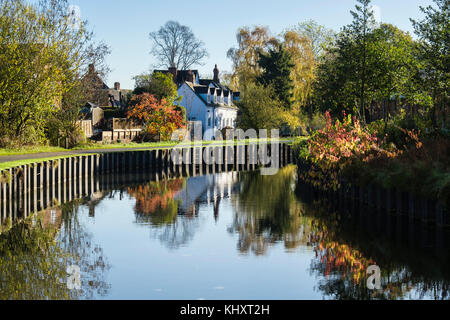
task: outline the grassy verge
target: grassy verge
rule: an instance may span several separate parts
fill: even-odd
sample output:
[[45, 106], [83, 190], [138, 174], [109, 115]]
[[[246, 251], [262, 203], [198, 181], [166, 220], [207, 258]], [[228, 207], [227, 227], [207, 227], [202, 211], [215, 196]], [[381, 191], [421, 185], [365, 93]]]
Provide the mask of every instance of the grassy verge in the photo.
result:
[[[35, 163], [39, 163], [44, 162], [50, 160], [54, 160], [66, 158], [69, 158], [76, 155], [66, 155], [64, 156], [50, 157], [34, 159], [28, 159], [13, 161], [8, 162], [0, 163], [0, 171], [11, 168], [23, 165]], [[92, 155], [90, 154], [82, 154], [85, 155]]]
[[32, 154], [40, 153], [53, 152], [58, 152], [69, 151], [66, 149], [61, 147], [45, 146], [26, 146], [28, 147], [14, 148], [0, 148], [0, 156], [8, 156], [15, 155]]

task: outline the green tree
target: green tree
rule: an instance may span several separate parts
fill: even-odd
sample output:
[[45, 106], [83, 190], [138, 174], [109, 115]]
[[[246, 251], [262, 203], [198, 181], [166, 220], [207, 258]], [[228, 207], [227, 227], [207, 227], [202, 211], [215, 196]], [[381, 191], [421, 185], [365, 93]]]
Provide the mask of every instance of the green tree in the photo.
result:
[[[353, 25], [345, 27], [338, 35], [335, 45], [329, 48], [324, 55], [317, 70], [317, 78], [314, 89], [315, 102], [319, 105], [323, 111], [329, 109], [336, 115], [340, 115], [342, 111], [359, 114], [362, 120], [367, 120], [373, 105], [382, 107], [384, 101], [388, 100], [395, 96], [403, 95], [410, 101], [417, 99], [417, 90], [413, 83], [420, 65], [415, 56], [416, 44], [410, 35], [390, 24], [382, 24], [375, 27], [374, 21], [367, 24], [367, 28], [364, 28], [364, 18], [355, 20]], [[367, 16], [366, 9], [357, 6], [362, 13], [362, 17]], [[358, 31], [357, 25], [362, 31]]]
[[61, 107], [63, 98], [76, 86], [80, 85], [81, 76], [87, 69], [87, 65], [96, 61], [99, 57], [97, 53], [98, 46], [92, 40], [92, 32], [87, 30], [87, 22], [74, 20], [68, 13], [69, 6], [66, 0], [45, 0], [33, 5], [23, 0], [3, 0], [0, 5], [0, 133], [1, 145], [16, 143], [24, 144], [45, 141], [44, 130], [48, 122]]
[[157, 72], [150, 75], [146, 74], [139, 75], [134, 77], [135, 83], [135, 88], [133, 94], [139, 95], [145, 92], [153, 95], [160, 101], [165, 98], [168, 102], [172, 103], [182, 100], [178, 96], [177, 87], [174, 82], [171, 74], [166, 74]]
[[[445, 115], [448, 103], [449, 83], [450, 79], [449, 74], [450, 58], [449, 54], [450, 32], [450, 12], [449, 10], [450, 0], [434, 0], [437, 7], [435, 8], [431, 6], [425, 7], [420, 7], [421, 11], [425, 14], [425, 18], [420, 21], [411, 20], [416, 34], [420, 37], [419, 46], [419, 57], [423, 65], [421, 80], [423, 88], [431, 94], [433, 103], [432, 114], [433, 125], [436, 125], [435, 111], [442, 111]], [[442, 124], [445, 125], [445, 117]]]
[[295, 65], [292, 62], [291, 56], [288, 51], [284, 50], [282, 45], [280, 45], [277, 50], [269, 50], [268, 54], [259, 53], [259, 57], [258, 64], [263, 70], [261, 75], [256, 79], [259, 83], [265, 86], [271, 85], [274, 89], [274, 92], [278, 100], [283, 103], [283, 105], [286, 109], [290, 109], [292, 104], [292, 99], [293, 81], [291, 78], [291, 73]]
[[[408, 100], [415, 100], [416, 92], [412, 83], [418, 66], [418, 62], [415, 56], [415, 43], [410, 35], [390, 24], [381, 24], [380, 27], [372, 31], [368, 38], [370, 42], [367, 49], [367, 55], [368, 75], [370, 75], [367, 80], [367, 96], [372, 99], [368, 102], [381, 104], [381, 109], [385, 104], [382, 103], [393, 98], [397, 99], [401, 95], [405, 96]], [[385, 122], [389, 114], [383, 108]]]
[[276, 97], [274, 88], [270, 85], [265, 87], [261, 84], [250, 83], [246, 86], [246, 90], [242, 94], [242, 98], [237, 104], [239, 108], [238, 127], [245, 129], [255, 128], [256, 129], [275, 129], [280, 127], [283, 122], [283, 118], [282, 116], [285, 111], [283, 105]]
[[375, 25], [375, 21], [373, 16], [373, 12], [370, 6], [370, 0], [356, 0], [361, 4], [355, 6], [356, 11], [351, 11], [353, 18], [352, 24], [344, 28], [344, 32], [351, 36], [352, 40], [355, 40], [359, 55], [355, 56], [356, 60], [356, 69], [355, 69], [358, 81], [357, 85], [359, 90], [359, 111], [361, 119], [365, 121], [366, 88], [366, 83], [368, 74], [367, 57], [368, 35]]

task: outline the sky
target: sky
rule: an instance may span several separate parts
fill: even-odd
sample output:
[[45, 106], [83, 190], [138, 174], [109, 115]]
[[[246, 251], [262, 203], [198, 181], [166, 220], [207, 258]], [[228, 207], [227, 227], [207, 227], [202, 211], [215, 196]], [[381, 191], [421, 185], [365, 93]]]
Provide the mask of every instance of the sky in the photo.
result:
[[[190, 27], [197, 38], [204, 42], [209, 55], [203, 66], [193, 66], [203, 75], [211, 75], [216, 63], [220, 71], [231, 71], [231, 62], [226, 55], [228, 49], [236, 45], [236, 32], [241, 26], [267, 25], [274, 34], [279, 34], [284, 30], [301, 22], [311, 19], [338, 32], [342, 26], [349, 24], [353, 20], [349, 10], [354, 10], [355, 0], [232, 0], [223, 1], [185, 0], [69, 0], [69, 3], [79, 7], [81, 18], [88, 20], [97, 40], [103, 41], [110, 46], [112, 52], [107, 58], [107, 62], [112, 70], [105, 81], [111, 88], [117, 80], [123, 89], [134, 89], [133, 76], [149, 71], [155, 61], [150, 54], [152, 44], [149, 38], [149, 33], [157, 30], [169, 20], [174, 20]], [[418, 7], [432, 5], [432, 0], [372, 0], [375, 16], [379, 21], [393, 24], [403, 30], [414, 33], [409, 18], [418, 19], [424, 18]]]

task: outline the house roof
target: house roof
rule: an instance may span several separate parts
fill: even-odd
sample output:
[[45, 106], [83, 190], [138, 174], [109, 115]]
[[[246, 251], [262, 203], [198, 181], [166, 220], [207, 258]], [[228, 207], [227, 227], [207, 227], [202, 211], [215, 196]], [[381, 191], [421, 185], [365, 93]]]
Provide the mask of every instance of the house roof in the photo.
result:
[[[198, 70], [177, 70], [177, 75], [175, 80], [174, 78], [174, 82], [179, 86], [181, 86], [184, 82], [188, 80], [188, 75], [191, 71], [197, 80], [199, 77], [199, 75]], [[154, 70], [154, 73], [158, 73], [157, 72], [161, 73], [166, 74], [170, 73], [169, 70]]]
[[193, 87], [196, 93], [200, 94], [204, 94], [208, 93], [208, 87], [206, 86], [195, 86]]
[[210, 103], [207, 102], [203, 96], [200, 95], [203, 93], [208, 93], [208, 88], [212, 95], [217, 89], [215, 88], [210, 88], [207, 86], [194, 84], [191, 82], [187, 82], [186, 80], [185, 84], [201, 99], [204, 104], [208, 106], [217, 108], [218, 107], [222, 107], [236, 109], [238, 108], [234, 105], [228, 106], [230, 105], [224, 104], [214, 103], [212, 98]]

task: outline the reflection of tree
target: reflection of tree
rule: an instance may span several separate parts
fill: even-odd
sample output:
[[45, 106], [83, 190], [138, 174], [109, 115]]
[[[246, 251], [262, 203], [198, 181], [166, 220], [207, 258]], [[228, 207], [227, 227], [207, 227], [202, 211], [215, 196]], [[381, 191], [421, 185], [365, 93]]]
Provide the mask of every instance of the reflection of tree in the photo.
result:
[[[315, 256], [311, 262], [311, 272], [320, 278], [318, 288], [327, 297], [335, 299], [402, 299], [408, 297], [419, 298], [428, 297], [438, 299], [448, 299], [450, 273], [448, 268], [450, 256], [448, 252], [434, 256], [429, 250], [399, 246], [396, 240], [373, 235], [354, 221], [355, 217], [349, 218], [333, 209], [325, 200], [311, 203], [300, 201], [291, 190], [295, 179], [295, 167], [285, 167], [273, 176], [261, 176], [258, 172], [240, 175], [240, 195], [233, 198], [235, 210], [234, 222], [229, 232], [236, 232], [239, 236], [238, 249], [243, 253], [252, 252], [258, 255], [266, 254], [268, 247], [277, 242], [283, 242], [286, 248], [295, 248], [301, 244], [312, 247]], [[373, 291], [367, 289], [367, 267], [374, 264], [378, 265], [382, 272], [381, 277], [382, 289]]]
[[291, 249], [295, 248], [301, 243], [305, 241], [305, 235], [307, 227], [303, 220], [301, 204], [297, 201], [291, 186], [295, 181], [295, 166], [289, 166], [279, 170], [276, 175], [268, 176], [262, 175], [258, 172], [247, 173], [241, 176], [241, 194], [236, 198], [235, 205], [235, 216], [230, 232], [235, 232], [239, 234], [239, 240], [238, 247], [241, 253], [246, 253], [250, 250], [257, 255], [265, 254], [268, 246], [282, 240], [286, 248]]
[[159, 182], [150, 182], [146, 184], [128, 188], [128, 193], [136, 199], [135, 212], [137, 217], [138, 223], [150, 223], [155, 226], [160, 226], [173, 223], [176, 219], [178, 210], [178, 202], [174, 198], [175, 195], [183, 186], [184, 179], [177, 179], [173, 180], [166, 180]]
[[[92, 299], [96, 295], [103, 295], [107, 293], [109, 286], [104, 279], [106, 270], [110, 268], [103, 256], [102, 248], [92, 243], [92, 235], [84, 230], [79, 220], [78, 209], [82, 200], [77, 200], [56, 208], [50, 209], [30, 217], [24, 221], [13, 226], [12, 229], [0, 236], [0, 299]], [[67, 286], [67, 268], [72, 265], [80, 267], [81, 290], [69, 290]]]
[[30, 219], [24, 222], [19, 223], [6, 233], [0, 235], [0, 299], [72, 299], [77, 298], [77, 292], [69, 290], [66, 285], [66, 269], [69, 262], [69, 256], [58, 244], [55, 240], [55, 235], [57, 231], [55, 227], [44, 228], [41, 217], [37, 219], [37, 224], [34, 228]]
[[[355, 226], [351, 224], [324, 202], [320, 201], [307, 206], [307, 215], [312, 218], [313, 228], [310, 235], [311, 245], [315, 253], [315, 257], [311, 263], [311, 271], [321, 278], [318, 288], [326, 296], [336, 299], [402, 299], [410, 295], [414, 298], [422, 298], [426, 296], [436, 299], [448, 299], [449, 287], [449, 273], [441, 271], [447, 270], [448, 261], [437, 261], [426, 253], [415, 250], [409, 253], [407, 248], [398, 248], [398, 245], [380, 238], [373, 238], [363, 230], [355, 231]], [[367, 289], [366, 281], [367, 277], [366, 273], [367, 267], [376, 263], [382, 271], [381, 277], [382, 289], [373, 291]], [[433, 267], [427, 270], [420, 265], [428, 265]]]
[[142, 224], [150, 224], [152, 227], [152, 234], [170, 248], [177, 248], [186, 243], [193, 237], [198, 222], [195, 218], [195, 212], [188, 212], [180, 215], [179, 210], [180, 200], [173, 199], [177, 193], [185, 187], [185, 179], [175, 179], [173, 180], [165, 180], [157, 182], [150, 182], [146, 184], [128, 188], [128, 193], [136, 199], [135, 211], [137, 223]]
[[62, 215], [63, 225], [58, 240], [65, 252], [69, 254], [69, 265], [76, 265], [80, 267], [81, 275], [81, 292], [79, 292], [80, 297], [87, 299], [91, 299], [98, 295], [102, 296], [107, 294], [110, 286], [105, 279], [106, 272], [110, 267], [103, 254], [103, 249], [92, 242], [92, 234], [83, 229], [82, 225], [79, 220], [79, 216], [78, 211], [79, 207], [77, 201], [62, 205]]

